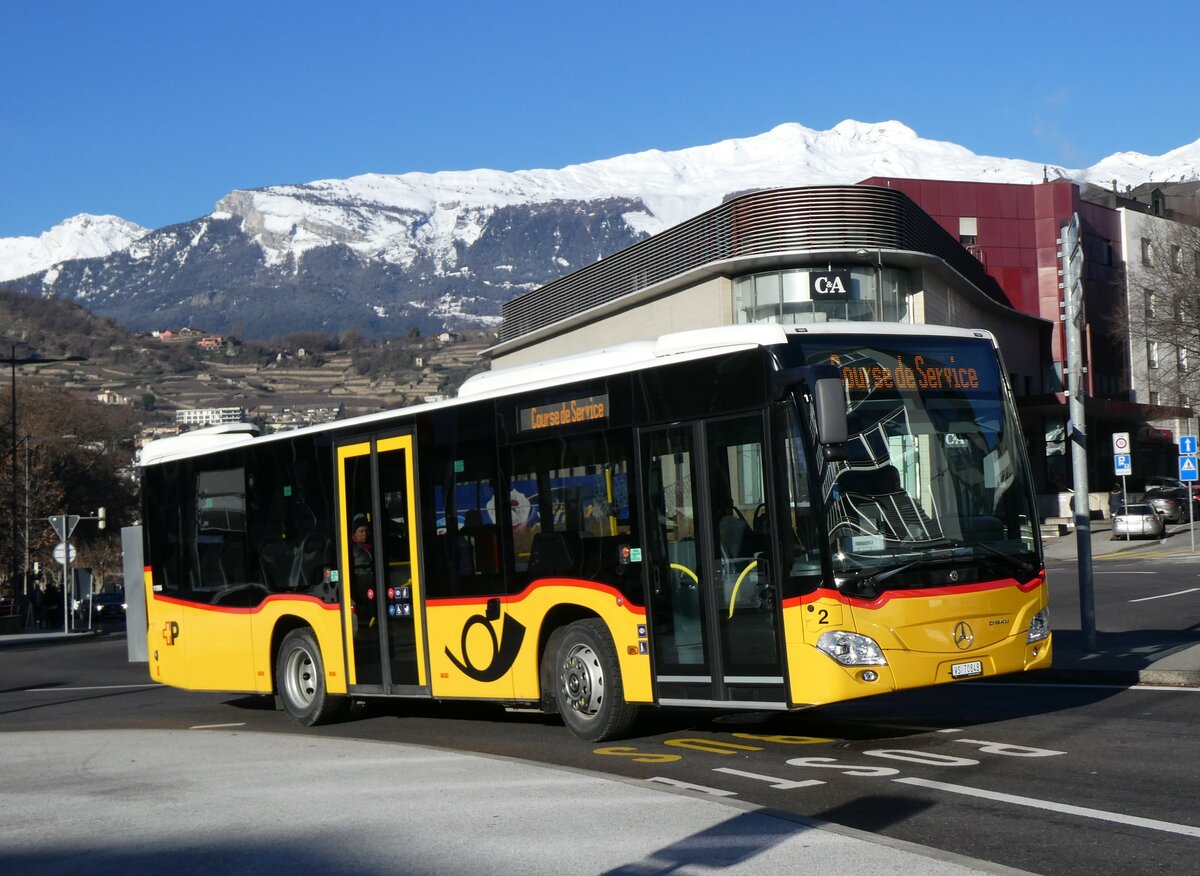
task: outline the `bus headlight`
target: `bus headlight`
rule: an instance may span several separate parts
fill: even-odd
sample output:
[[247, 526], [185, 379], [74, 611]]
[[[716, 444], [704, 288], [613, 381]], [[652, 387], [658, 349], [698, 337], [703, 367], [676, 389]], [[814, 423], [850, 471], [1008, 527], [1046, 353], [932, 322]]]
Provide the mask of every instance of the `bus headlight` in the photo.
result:
[[1032, 618], [1030, 624], [1027, 637], [1027, 644], [1031, 644], [1048, 638], [1050, 634], [1049, 607], [1045, 607], [1037, 612]]
[[816, 647], [839, 663], [846, 666], [877, 665], [887, 665], [886, 660], [879, 645], [872, 638], [848, 631], [836, 630], [823, 633], [818, 639]]

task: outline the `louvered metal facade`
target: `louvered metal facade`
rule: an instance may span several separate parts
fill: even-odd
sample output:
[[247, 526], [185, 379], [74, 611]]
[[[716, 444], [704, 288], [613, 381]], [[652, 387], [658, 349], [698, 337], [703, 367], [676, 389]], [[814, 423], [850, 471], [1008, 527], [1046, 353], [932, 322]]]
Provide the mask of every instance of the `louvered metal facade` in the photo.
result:
[[936, 256], [992, 299], [1010, 305], [1002, 289], [970, 253], [906, 195], [892, 188], [865, 186], [822, 186], [761, 191], [741, 196], [569, 275], [516, 298], [502, 307], [501, 343], [511, 341], [591, 309], [703, 267], [743, 257], [768, 256], [808, 251], [907, 251]]

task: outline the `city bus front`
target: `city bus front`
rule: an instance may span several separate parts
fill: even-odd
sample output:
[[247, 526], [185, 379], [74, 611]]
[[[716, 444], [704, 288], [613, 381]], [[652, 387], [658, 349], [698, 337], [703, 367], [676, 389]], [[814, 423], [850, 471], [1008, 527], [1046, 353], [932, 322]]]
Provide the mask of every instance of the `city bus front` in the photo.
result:
[[889, 326], [887, 330], [792, 330], [787, 347], [777, 349], [780, 395], [792, 401], [785, 443], [787, 519], [792, 525], [779, 541], [789, 673], [793, 703], [798, 705], [831, 702], [889, 691], [1047, 667], [1052, 659], [1047, 592], [1032, 485], [1023, 437], [993, 339], [987, 333], [925, 327]]

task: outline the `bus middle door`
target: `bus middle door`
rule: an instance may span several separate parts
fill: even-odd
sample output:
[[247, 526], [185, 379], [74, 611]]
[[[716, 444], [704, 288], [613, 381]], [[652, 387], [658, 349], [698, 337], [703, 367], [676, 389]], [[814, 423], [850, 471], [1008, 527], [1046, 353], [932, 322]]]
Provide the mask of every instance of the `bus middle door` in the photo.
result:
[[649, 622], [658, 702], [665, 705], [732, 703], [770, 708], [786, 702], [781, 653], [781, 628], [776, 588], [772, 586], [770, 527], [765, 524], [772, 504], [767, 500], [764, 472], [764, 428], [760, 413], [642, 430], [641, 441], [645, 565], [649, 575]]
[[415, 502], [414, 449], [411, 434], [342, 444], [337, 447], [340, 555], [347, 664], [351, 689], [366, 693], [418, 694], [427, 692], [428, 676], [424, 645], [422, 599]]

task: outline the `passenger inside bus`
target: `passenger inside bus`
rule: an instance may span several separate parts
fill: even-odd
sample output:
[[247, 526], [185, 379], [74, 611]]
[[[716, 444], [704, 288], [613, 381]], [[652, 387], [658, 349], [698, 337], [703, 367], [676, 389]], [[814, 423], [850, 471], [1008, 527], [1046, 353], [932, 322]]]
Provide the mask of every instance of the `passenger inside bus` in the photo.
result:
[[351, 529], [352, 575], [352, 599], [360, 628], [373, 626], [375, 621], [374, 567], [373, 546], [370, 540], [370, 527], [366, 515], [360, 513], [353, 517]]

